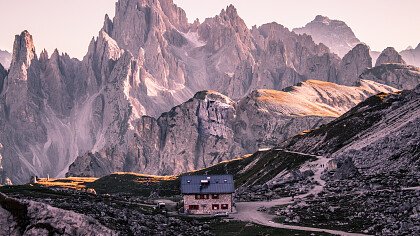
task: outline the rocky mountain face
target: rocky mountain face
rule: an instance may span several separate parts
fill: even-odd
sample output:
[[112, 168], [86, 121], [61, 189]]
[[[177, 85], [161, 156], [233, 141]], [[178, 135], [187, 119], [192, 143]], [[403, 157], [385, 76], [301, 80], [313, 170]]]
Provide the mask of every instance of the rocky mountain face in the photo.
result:
[[379, 83], [383, 83], [399, 89], [413, 89], [419, 84], [420, 80], [420, 69], [417, 67], [401, 64], [382, 64], [382, 65], [369, 69], [363, 72], [360, 76], [361, 79], [371, 80]]
[[[330, 224], [332, 213], [335, 225], [348, 225], [344, 229], [370, 234], [385, 235], [415, 235], [419, 234], [418, 211], [419, 189], [418, 185], [420, 160], [420, 125], [420, 84], [415, 89], [391, 94], [380, 94], [372, 97], [363, 102], [336, 120], [313, 131], [306, 134], [297, 136], [284, 143], [283, 148], [299, 152], [317, 154], [329, 159], [323, 178], [326, 182], [322, 194], [313, 199], [286, 209], [279, 210], [276, 214], [292, 219], [297, 219], [305, 225], [323, 227]], [[314, 219], [320, 215], [328, 215], [327, 219]]]
[[358, 44], [361, 43], [352, 30], [345, 22], [337, 20], [332, 20], [325, 16], [317, 15], [315, 19], [307, 24], [301, 28], [296, 28], [292, 31], [298, 34], [306, 34], [311, 36], [317, 44], [322, 43], [329, 47], [331, 51], [335, 53], [341, 57], [343, 57], [353, 48]]
[[8, 69], [10, 66], [12, 58], [12, 54], [11, 54], [7, 51], [0, 50], [0, 63], [4, 68]]
[[219, 93], [212, 91], [205, 91], [197, 93], [193, 98], [163, 114], [157, 119], [145, 116], [140, 119], [136, 125], [136, 135], [128, 151], [116, 148], [108, 148], [97, 153], [89, 153], [78, 158], [70, 167], [68, 176], [102, 176], [118, 171], [147, 173], [163, 175], [176, 174], [207, 167], [248, 153], [252, 153], [262, 148], [269, 148], [306, 129], [312, 129], [334, 119], [371, 95], [380, 92], [396, 92], [394, 88], [368, 81], [362, 81], [358, 87], [343, 86], [314, 80], [305, 82], [282, 91], [270, 90], [257, 90], [237, 102]]
[[[12, 178], [13, 183], [25, 183], [31, 175], [44, 176], [64, 176], [77, 156], [96, 156], [96, 165], [104, 167], [101, 172], [96, 167], [94, 173], [100, 175], [115, 170], [137, 170], [152, 173], [177, 173], [183, 170], [178, 163], [188, 163], [185, 168], [202, 167], [279, 141], [303, 129], [312, 128], [319, 124], [321, 118], [294, 119], [289, 125], [274, 112], [252, 114], [252, 120], [270, 120], [270, 125], [262, 126], [246, 120], [251, 114], [239, 112], [240, 104], [248, 104], [242, 99], [262, 94], [269, 96], [272, 92], [252, 92], [261, 89], [280, 90], [307, 80], [319, 80], [354, 85], [365, 67], [371, 67], [366, 47], [358, 46], [342, 61], [323, 44], [315, 44], [310, 36], [297, 34], [276, 23], [265, 24], [259, 27], [248, 28], [233, 6], [229, 6], [218, 15], [203, 22], [188, 23], [184, 12], [169, 0], [121, 0], [116, 3], [116, 13], [113, 20], [105, 16], [105, 23], [97, 38], [92, 39], [85, 57], [81, 62], [55, 50], [50, 56], [46, 51], [36, 54], [31, 35], [26, 31], [16, 36], [9, 73], [0, 68], [0, 82], [2, 86], [0, 97], [0, 142], [4, 147], [2, 154], [3, 176]], [[199, 91], [215, 90], [227, 97], [235, 104], [215, 102], [224, 106], [216, 111], [207, 110], [213, 107], [195, 97], [190, 104], [192, 110], [200, 107], [200, 114], [189, 113], [192, 120], [196, 120], [196, 128], [190, 127], [190, 134], [197, 138], [186, 147], [182, 147], [186, 129], [182, 129], [177, 126], [179, 117], [162, 114], [190, 99]], [[90, 173], [85, 164], [74, 164], [75, 173]], [[176, 125], [179, 129], [172, 141], [168, 135], [172, 125]], [[141, 143], [148, 132], [150, 136], [150, 148]], [[177, 148], [186, 153], [179, 154], [185, 161], [174, 160]], [[230, 143], [219, 142], [231, 138], [236, 139]], [[214, 151], [222, 147], [227, 149], [222, 153]], [[222, 121], [221, 126], [209, 125]], [[218, 137], [214, 139], [208, 139], [208, 135]], [[144, 157], [149, 156], [157, 157], [152, 160]], [[250, 134], [258, 131], [259, 137]], [[313, 116], [328, 113], [324, 111]], [[231, 122], [230, 115], [236, 116]], [[278, 109], [271, 105], [270, 109]]]
[[379, 66], [383, 64], [392, 63], [406, 64], [401, 55], [392, 47], [388, 47], [383, 51], [382, 52], [377, 59], [376, 62], [375, 66]]
[[309, 36], [300, 36], [275, 23], [267, 24], [249, 30], [232, 5], [223, 10], [220, 14], [201, 23], [197, 21], [192, 24], [188, 23], [185, 12], [170, 1], [121, 0], [116, 5], [116, 17], [112, 20], [106, 17], [103, 31], [116, 41], [119, 47], [132, 53], [142, 69], [139, 75], [139, 83], [135, 85], [140, 88], [137, 98], [143, 102], [146, 114], [155, 117], [192, 97], [197, 91], [206, 90], [213, 90], [218, 91], [234, 99], [240, 99], [252, 91], [259, 88], [280, 89], [290, 86], [307, 79], [316, 79], [335, 82], [338, 58], [329, 53], [328, 48], [322, 45], [316, 45]]
[[400, 52], [401, 56], [403, 57], [407, 64], [417, 66], [415, 67], [420, 67], [420, 42], [414, 50], [413, 48], [407, 49]]
[[[339, 163], [345, 163], [346, 161], [355, 167], [354, 171], [364, 175], [389, 175], [400, 172], [417, 177], [419, 173], [419, 146], [420, 138], [419, 134], [420, 104], [420, 85], [413, 90], [409, 90], [398, 93], [380, 94], [372, 97], [361, 103], [338, 119], [318, 129], [304, 135], [297, 136], [285, 143], [284, 147], [292, 150], [316, 154], [327, 155]], [[348, 165], [343, 164], [341, 170], [337, 169], [337, 177], [341, 175], [340, 171], [347, 171]]]
[[133, 77], [133, 62], [130, 53], [120, 51], [113, 40], [103, 33], [91, 43], [89, 52], [82, 62], [72, 59], [68, 55], [60, 54], [56, 51], [49, 57], [45, 50], [37, 58], [31, 35], [26, 31], [16, 37], [12, 62], [9, 73], [5, 79], [0, 101], [1, 105], [0, 122], [1, 130], [0, 141], [3, 145], [3, 162], [4, 174], [12, 178], [13, 182], [27, 182], [30, 175], [44, 176], [48, 174], [51, 176], [64, 175], [68, 167], [77, 155], [81, 155], [88, 151], [102, 148], [113, 143], [122, 143], [129, 131], [129, 121], [137, 112], [136, 107], [130, 107], [130, 103], [127, 95], [130, 91], [126, 88]]

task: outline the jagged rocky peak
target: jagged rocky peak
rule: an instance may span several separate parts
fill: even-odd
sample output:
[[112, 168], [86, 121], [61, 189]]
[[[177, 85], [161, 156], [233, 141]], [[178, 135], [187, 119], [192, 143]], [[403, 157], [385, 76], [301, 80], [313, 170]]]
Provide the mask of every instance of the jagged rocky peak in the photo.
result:
[[206, 39], [206, 47], [211, 51], [215, 52], [221, 49], [224, 45], [236, 44], [237, 48], [242, 51], [242, 52], [253, 48], [252, 41], [252, 36], [250, 31], [246, 25], [244, 21], [238, 14], [237, 9], [233, 5], [229, 5], [226, 9], [222, 9], [219, 15], [218, 15], [213, 18], [207, 18], [198, 28], [198, 32], [201, 38]]
[[226, 7], [226, 10], [224, 9], [223, 8], [220, 14], [220, 17], [222, 17], [226, 20], [241, 20], [241, 19], [238, 14], [237, 9], [233, 6], [235, 5], [230, 4], [230, 5]]
[[18, 73], [20, 76], [13, 76], [14, 79], [27, 80], [26, 70], [28, 69], [31, 64], [32, 60], [37, 58], [35, 51], [35, 47], [33, 41], [33, 37], [29, 32], [25, 30], [20, 35], [16, 35], [13, 48], [13, 53], [12, 60], [10, 68], [10, 74]]
[[308, 23], [305, 27], [293, 29], [293, 31], [299, 34], [306, 34], [311, 35], [316, 43], [322, 43], [329, 47], [331, 51], [337, 54], [342, 57], [355, 46], [361, 41], [357, 38], [352, 30], [345, 22], [338, 20], [333, 20], [321, 15], [317, 15], [314, 20]]
[[382, 52], [379, 56], [376, 62], [375, 66], [378, 66], [382, 64], [393, 63], [406, 64], [401, 55], [392, 47], [389, 47], [382, 51]]
[[45, 49], [43, 49], [40, 54], [40, 61], [47, 61], [49, 59], [49, 55], [47, 50]]
[[342, 61], [340, 62], [338, 80], [338, 84], [353, 85], [359, 80], [359, 76], [367, 69], [372, 67], [372, 59], [370, 55], [370, 48], [365, 44], [361, 43], [357, 45], [343, 57]]
[[95, 42], [95, 47], [96, 45], [95, 52], [103, 54], [100, 56], [105, 56], [107, 60], [108, 59], [118, 60], [123, 52], [119, 47], [116, 41], [112, 38], [103, 30], [101, 30], [98, 37]]
[[[144, 48], [150, 37], [156, 37], [155, 32], [162, 33], [174, 29], [186, 33], [190, 27], [185, 12], [174, 4], [172, 0], [119, 0], [116, 4], [116, 13], [112, 22], [106, 15], [103, 30], [106, 32], [117, 42], [119, 46], [130, 51], [133, 55], [138, 55], [140, 48]], [[155, 38], [150, 40], [156, 40]], [[156, 39], [159, 41], [162, 39]]]

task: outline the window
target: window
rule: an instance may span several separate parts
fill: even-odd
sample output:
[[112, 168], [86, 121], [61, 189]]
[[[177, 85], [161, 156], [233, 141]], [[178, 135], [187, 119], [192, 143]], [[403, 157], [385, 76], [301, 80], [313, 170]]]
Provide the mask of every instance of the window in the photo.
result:
[[201, 194], [196, 194], [195, 197], [195, 199], [209, 199], [209, 195], [207, 194], [203, 194], [199, 195]]
[[213, 194], [212, 197], [212, 199], [219, 199], [219, 195], [217, 194]]
[[215, 210], [219, 210], [219, 204], [212, 204], [212, 209]]
[[227, 204], [221, 204], [221, 209], [229, 209], [229, 205]]
[[189, 210], [199, 210], [199, 205], [189, 205]]

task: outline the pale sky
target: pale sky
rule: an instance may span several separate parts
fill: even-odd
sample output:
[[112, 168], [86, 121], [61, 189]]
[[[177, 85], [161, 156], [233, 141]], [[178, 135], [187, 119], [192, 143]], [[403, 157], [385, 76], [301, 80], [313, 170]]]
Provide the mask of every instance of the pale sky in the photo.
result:
[[[286, 0], [174, 0], [175, 3], [186, 11], [188, 17], [191, 22], [196, 18], [203, 19], [217, 14], [229, 4], [233, 4], [238, 10], [239, 14], [245, 21], [249, 27], [275, 21], [291, 29], [303, 26], [318, 14], [345, 21], [353, 30], [358, 38], [369, 45], [371, 49], [381, 51], [388, 46], [393, 46], [399, 51], [411, 46], [415, 47], [420, 41], [420, 0]], [[35, 44], [38, 54], [44, 47], [51, 53], [56, 47], [61, 52], [66, 52], [75, 57], [81, 58], [86, 54], [89, 42], [93, 36], [97, 36], [99, 31], [102, 26], [105, 13], [113, 17], [116, 0], [0, 0], [0, 49], [12, 51], [14, 36], [24, 30], [28, 30], [34, 37]]]

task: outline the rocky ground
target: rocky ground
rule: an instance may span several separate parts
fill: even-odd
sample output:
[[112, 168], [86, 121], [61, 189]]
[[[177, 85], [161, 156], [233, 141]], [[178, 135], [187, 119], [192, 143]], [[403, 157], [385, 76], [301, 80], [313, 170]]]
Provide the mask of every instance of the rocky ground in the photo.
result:
[[415, 189], [402, 189], [394, 185], [395, 178], [388, 178], [388, 175], [381, 178], [377, 177], [372, 178], [377, 182], [359, 178], [333, 181], [328, 182], [323, 191], [318, 197], [296, 202], [293, 204], [274, 209], [274, 214], [278, 215], [278, 221], [290, 224], [295, 224], [314, 227], [337, 229], [345, 231], [349, 231], [380, 235], [419, 235], [420, 231], [420, 208], [418, 204], [420, 200], [420, 191]]
[[290, 197], [299, 195], [307, 193], [311, 190], [316, 183], [314, 182], [313, 178], [303, 178], [305, 179], [292, 180], [271, 186], [265, 184], [263, 185], [259, 185], [243, 188], [239, 188], [236, 192], [235, 200], [240, 202], [259, 201], [265, 201], [273, 199], [277, 199], [285, 197]]
[[25, 186], [12, 187], [2, 188], [1, 191], [6, 193], [10, 197], [26, 201], [29, 200], [47, 204], [60, 209], [68, 210], [91, 218], [97, 221], [105, 227], [120, 235], [214, 235], [210, 231], [210, 226], [193, 219], [170, 216], [162, 212], [155, 210], [151, 207], [141, 203], [143, 199], [132, 197], [126, 197], [110, 195], [95, 195], [73, 190], [62, 190]]

